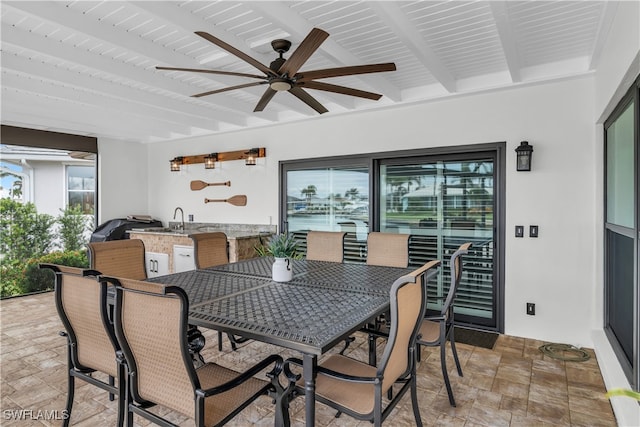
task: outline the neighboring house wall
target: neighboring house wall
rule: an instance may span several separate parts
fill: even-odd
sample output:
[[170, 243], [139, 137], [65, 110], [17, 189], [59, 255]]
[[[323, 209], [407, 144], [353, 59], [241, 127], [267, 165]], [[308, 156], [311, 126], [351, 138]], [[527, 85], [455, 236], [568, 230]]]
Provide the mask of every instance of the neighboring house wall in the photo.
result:
[[22, 194], [21, 201], [34, 203], [38, 213], [59, 216], [68, 204], [68, 197], [67, 166], [87, 166], [92, 167], [95, 163], [91, 160], [75, 158], [68, 155], [63, 151], [13, 146], [2, 146], [1, 157], [4, 162], [19, 166], [22, 170], [18, 173], [23, 177]]
[[60, 215], [60, 209], [64, 209], [66, 205], [66, 181], [65, 166], [59, 162], [51, 162], [29, 161], [29, 164], [33, 167], [34, 187], [35, 192], [33, 201], [36, 206], [38, 213], [43, 213], [55, 216]]

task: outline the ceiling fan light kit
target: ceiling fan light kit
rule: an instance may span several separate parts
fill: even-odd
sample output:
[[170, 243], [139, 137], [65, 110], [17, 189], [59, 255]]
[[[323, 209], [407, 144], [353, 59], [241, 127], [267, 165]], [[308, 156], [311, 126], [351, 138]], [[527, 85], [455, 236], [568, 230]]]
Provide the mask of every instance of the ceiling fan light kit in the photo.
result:
[[271, 42], [272, 47], [279, 55], [268, 67], [250, 56], [212, 35], [201, 31], [194, 33], [199, 36], [246, 62], [265, 74], [259, 75], [217, 70], [166, 67], [157, 65], [156, 69], [161, 70], [194, 72], [243, 77], [261, 80], [256, 82], [237, 85], [193, 95], [191, 97], [201, 97], [232, 90], [267, 84], [269, 85], [256, 105], [254, 112], [263, 111], [276, 93], [281, 92], [288, 92], [320, 114], [329, 111], [304, 89], [313, 89], [373, 100], [379, 100], [382, 95], [352, 88], [315, 81], [319, 79], [381, 72], [396, 71], [395, 63], [387, 63], [353, 66], [348, 66], [300, 72], [298, 71], [328, 37], [329, 33], [314, 27], [287, 60], [282, 56], [291, 48], [291, 42], [283, 39], [276, 39]]
[[288, 80], [280, 78], [276, 78], [271, 80], [269, 84], [271, 89], [275, 90], [276, 91], [286, 91], [290, 90], [293, 86]]

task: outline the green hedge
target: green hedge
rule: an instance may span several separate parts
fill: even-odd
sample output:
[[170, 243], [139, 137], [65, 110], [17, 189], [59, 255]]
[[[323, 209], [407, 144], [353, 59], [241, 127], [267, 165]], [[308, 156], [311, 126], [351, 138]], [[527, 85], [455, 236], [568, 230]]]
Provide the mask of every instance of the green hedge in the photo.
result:
[[86, 250], [79, 250], [77, 251], [53, 252], [39, 257], [30, 259], [25, 263], [18, 261], [7, 263], [1, 267], [0, 293], [0, 297], [5, 297], [48, 290], [52, 290], [54, 286], [54, 276], [52, 270], [42, 270], [38, 267], [40, 263], [56, 264], [74, 267], [85, 268], [89, 268], [89, 262]]

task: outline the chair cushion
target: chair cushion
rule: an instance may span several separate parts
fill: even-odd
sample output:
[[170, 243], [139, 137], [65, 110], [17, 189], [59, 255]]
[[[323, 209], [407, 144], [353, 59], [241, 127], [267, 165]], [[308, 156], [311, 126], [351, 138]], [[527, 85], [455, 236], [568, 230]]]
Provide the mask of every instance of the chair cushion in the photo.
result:
[[407, 268], [409, 261], [408, 246], [409, 234], [398, 234], [378, 232], [372, 232], [368, 234], [367, 245], [367, 265], [374, 265]]
[[[325, 399], [329, 400], [360, 414], [370, 414], [374, 409], [374, 383], [366, 384], [349, 382], [342, 380], [332, 378], [318, 373], [316, 380], [316, 395]], [[375, 377], [377, 368], [350, 358], [340, 355], [333, 355], [319, 365], [325, 368], [350, 375], [368, 377]], [[304, 388], [304, 382], [302, 378], [297, 384]]]
[[[267, 381], [255, 378], [251, 378], [242, 384], [226, 392], [208, 397], [205, 402], [205, 426], [212, 426], [217, 424], [237, 408], [244, 402], [251, 398], [264, 387], [269, 384]], [[237, 377], [239, 373], [232, 370], [213, 363], [209, 363], [204, 365], [196, 371], [202, 388], [206, 389], [218, 386]]]
[[440, 336], [440, 322], [432, 321], [428, 320], [424, 320], [421, 325], [419, 333], [421, 337], [419, 341], [422, 345], [424, 343], [426, 344], [431, 343], [435, 345], [439, 344]]
[[306, 259], [311, 260], [335, 262], [343, 262], [343, 240], [346, 233], [342, 232], [330, 232], [310, 231], [307, 235], [307, 250]]

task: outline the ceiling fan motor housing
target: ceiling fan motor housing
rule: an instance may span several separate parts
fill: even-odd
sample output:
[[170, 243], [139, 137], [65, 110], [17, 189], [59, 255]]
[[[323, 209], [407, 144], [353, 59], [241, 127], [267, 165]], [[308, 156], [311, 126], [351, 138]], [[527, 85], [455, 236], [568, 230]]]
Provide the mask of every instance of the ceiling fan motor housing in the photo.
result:
[[287, 40], [283, 39], [276, 39], [271, 42], [272, 48], [281, 55], [289, 50], [291, 46], [291, 42]]

